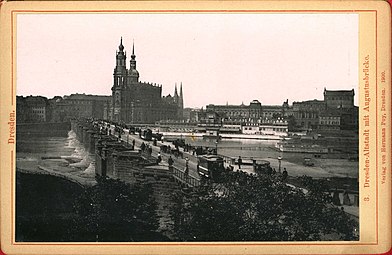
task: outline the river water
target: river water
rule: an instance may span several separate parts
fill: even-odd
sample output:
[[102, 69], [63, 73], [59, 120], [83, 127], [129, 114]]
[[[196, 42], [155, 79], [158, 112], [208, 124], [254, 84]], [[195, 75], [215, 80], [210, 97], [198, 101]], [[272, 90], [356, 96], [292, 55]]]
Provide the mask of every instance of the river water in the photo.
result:
[[[358, 172], [359, 166], [358, 161], [350, 161], [346, 159], [332, 158], [314, 158], [313, 153], [304, 153], [280, 152], [274, 146], [280, 141], [274, 140], [238, 139], [228, 139], [220, 140], [217, 144], [216, 139], [210, 139], [210, 140], [197, 137], [185, 137], [185, 142], [194, 146], [200, 146], [213, 148], [217, 148], [218, 154], [228, 157], [237, 158], [240, 156], [245, 160], [249, 160], [253, 159], [258, 160], [266, 160], [270, 162], [272, 167], [278, 170], [279, 164], [278, 157], [282, 158], [281, 163], [282, 170], [285, 167], [291, 176], [299, 176], [306, 175], [318, 178], [337, 177], [345, 177], [358, 178]], [[303, 165], [303, 159], [310, 157], [314, 164], [314, 167], [307, 167]]]
[[82, 144], [77, 140], [76, 135], [73, 131], [69, 131], [67, 137], [54, 137], [41, 135], [37, 136], [21, 135], [17, 137], [16, 154], [16, 167], [20, 169], [32, 172], [40, 172], [44, 171], [69, 177], [77, 180], [80, 182], [90, 182], [94, 180], [95, 174], [95, 166], [94, 155], [88, 153], [84, 148]]

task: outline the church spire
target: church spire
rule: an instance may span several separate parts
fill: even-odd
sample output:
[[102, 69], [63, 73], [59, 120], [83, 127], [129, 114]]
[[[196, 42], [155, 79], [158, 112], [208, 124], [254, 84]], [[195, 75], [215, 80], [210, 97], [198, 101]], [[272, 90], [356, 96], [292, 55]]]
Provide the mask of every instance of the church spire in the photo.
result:
[[124, 71], [126, 67], [126, 55], [124, 53], [124, 47], [122, 41], [122, 36], [120, 40], [120, 45], [118, 46], [119, 50], [119, 51], [116, 52], [116, 71], [119, 72], [124, 72]]
[[136, 70], [136, 61], [135, 57], [136, 59], [134, 48], [134, 43], [133, 41], [132, 52], [130, 63], [130, 70]]
[[179, 119], [183, 119], [183, 109], [184, 105], [183, 98], [182, 81], [180, 84], [180, 95], [178, 99], [177, 106], [178, 107], [177, 110], [177, 116]]
[[139, 74], [137, 70], [136, 69], [136, 59], [134, 48], [134, 43], [133, 41], [132, 49], [132, 53], [130, 63], [130, 67], [129, 71], [130, 81], [132, 83], [138, 82], [139, 80]]
[[[184, 100], [183, 98], [183, 94], [182, 83], [181, 81], [180, 88], [180, 94], [178, 102], [178, 105], [181, 110], [183, 109]], [[182, 112], [181, 115], [179, 116], [182, 116]]]
[[131, 57], [134, 61], [136, 57], [134, 51], [134, 42], [133, 40], [132, 53]]
[[174, 98], [177, 99], [178, 97], [177, 87], [177, 83], [175, 83], [175, 87]]
[[120, 40], [119, 51], [122, 52], [123, 52], [124, 47], [122, 43], [122, 36]]

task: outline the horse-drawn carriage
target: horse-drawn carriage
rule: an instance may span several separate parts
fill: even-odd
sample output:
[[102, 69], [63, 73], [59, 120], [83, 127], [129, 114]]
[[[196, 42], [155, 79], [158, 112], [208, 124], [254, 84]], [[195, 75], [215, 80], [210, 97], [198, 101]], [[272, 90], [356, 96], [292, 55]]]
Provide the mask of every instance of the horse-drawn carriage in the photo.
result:
[[223, 158], [215, 155], [204, 155], [198, 157], [197, 171], [201, 178], [203, 178], [217, 182], [221, 181], [221, 176], [224, 171], [225, 171]]
[[258, 160], [253, 163], [254, 171], [258, 174], [272, 174], [273, 172], [273, 170], [271, 166], [270, 167], [270, 162], [266, 160]]
[[160, 147], [160, 151], [161, 153], [165, 153], [173, 155], [177, 158], [179, 157], [183, 158], [183, 152], [180, 151], [179, 148], [173, 148], [169, 145], [161, 145]]

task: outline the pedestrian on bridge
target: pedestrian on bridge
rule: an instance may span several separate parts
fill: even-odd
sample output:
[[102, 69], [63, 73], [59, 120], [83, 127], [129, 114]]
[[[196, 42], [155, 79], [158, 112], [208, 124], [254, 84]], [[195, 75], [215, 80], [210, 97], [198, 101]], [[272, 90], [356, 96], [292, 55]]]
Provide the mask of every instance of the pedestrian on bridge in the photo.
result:
[[242, 161], [241, 155], [240, 157], [239, 155], [238, 162], [239, 169], [241, 169]]
[[143, 141], [140, 147], [141, 150], [144, 151], [146, 147], [146, 146], [144, 142]]
[[159, 164], [162, 160], [161, 154], [159, 153], [158, 152], [157, 160], [157, 164]]
[[172, 166], [174, 162], [174, 161], [170, 155], [168, 161], [169, 166]]
[[285, 167], [284, 170], [282, 174], [282, 181], [286, 181], [287, 177], [288, 177], [288, 173]]

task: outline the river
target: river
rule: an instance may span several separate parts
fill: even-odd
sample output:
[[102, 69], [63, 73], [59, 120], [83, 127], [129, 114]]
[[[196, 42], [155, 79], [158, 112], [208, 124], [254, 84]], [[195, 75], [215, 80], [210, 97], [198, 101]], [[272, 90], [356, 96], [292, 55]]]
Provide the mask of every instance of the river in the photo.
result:
[[67, 137], [55, 136], [45, 136], [41, 134], [36, 136], [26, 135], [21, 135], [17, 137], [16, 154], [16, 168], [32, 172], [40, 172], [44, 171], [65, 176], [83, 183], [88, 182], [93, 182], [95, 177], [95, 164], [94, 155], [88, 153], [84, 148], [82, 144], [77, 140], [76, 135], [73, 131], [69, 131]]
[[[312, 153], [303, 153], [281, 152], [274, 148], [278, 141], [274, 140], [239, 139], [226, 139], [220, 140], [217, 144], [215, 139], [204, 139], [197, 137], [185, 137], [186, 143], [196, 146], [203, 146], [213, 148], [217, 148], [218, 154], [233, 158], [237, 158], [240, 156], [244, 159], [266, 160], [270, 162], [272, 167], [278, 169], [279, 165], [278, 157], [281, 157], [281, 168], [287, 168], [289, 175], [298, 176], [306, 175], [318, 178], [339, 177], [345, 177], [358, 178], [358, 173], [359, 165], [358, 161], [349, 161], [348, 159], [332, 158], [325, 157], [317, 158], [316, 159]], [[310, 158], [315, 165], [311, 167], [307, 167], [303, 165], [304, 158]]]

